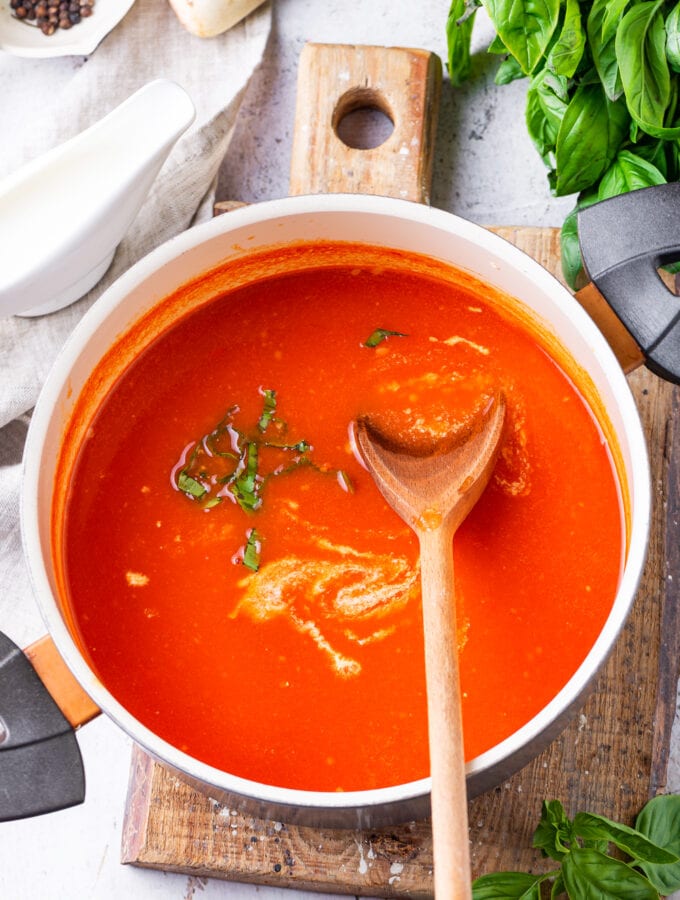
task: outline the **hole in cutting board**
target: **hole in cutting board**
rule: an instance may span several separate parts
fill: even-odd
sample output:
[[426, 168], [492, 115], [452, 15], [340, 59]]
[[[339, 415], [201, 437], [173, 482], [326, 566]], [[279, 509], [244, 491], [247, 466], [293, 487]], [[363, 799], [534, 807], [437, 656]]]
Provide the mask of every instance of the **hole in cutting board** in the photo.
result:
[[394, 120], [388, 104], [380, 92], [370, 88], [353, 88], [345, 93], [338, 102], [334, 110], [332, 125], [337, 136], [345, 145], [353, 149], [369, 150], [379, 147], [390, 137], [394, 130]]

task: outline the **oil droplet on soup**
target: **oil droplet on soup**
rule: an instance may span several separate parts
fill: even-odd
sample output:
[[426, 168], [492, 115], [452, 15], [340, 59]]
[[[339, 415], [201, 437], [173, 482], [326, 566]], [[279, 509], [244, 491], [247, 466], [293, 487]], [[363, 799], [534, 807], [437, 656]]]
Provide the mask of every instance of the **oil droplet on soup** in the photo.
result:
[[574, 674], [601, 629], [616, 594], [623, 552], [622, 515], [615, 473], [602, 431], [576, 387], [533, 334], [466, 276], [438, 278], [396, 253], [342, 250], [336, 263], [270, 276], [217, 297], [162, 331], [115, 383], [97, 411], [70, 475], [65, 525], [56, 533], [56, 559], [62, 569], [78, 640], [104, 684], [144, 725], [200, 760], [243, 777], [292, 788], [336, 791], [380, 787], [424, 777], [429, 772], [417, 539], [388, 507], [353, 451], [347, 428], [367, 409], [386, 433], [410, 434], [417, 452], [427, 452], [455, 419], [462, 427], [498, 389], [506, 396], [507, 414], [499, 457], [489, 487], [455, 537], [455, 561], [466, 756], [472, 758], [506, 738], [536, 714]]

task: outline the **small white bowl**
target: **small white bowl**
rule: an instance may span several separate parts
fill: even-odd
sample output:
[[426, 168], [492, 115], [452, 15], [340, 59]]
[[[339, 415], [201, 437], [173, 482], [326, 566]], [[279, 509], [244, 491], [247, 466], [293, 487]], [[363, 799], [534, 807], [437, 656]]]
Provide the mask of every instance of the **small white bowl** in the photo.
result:
[[96, 0], [91, 17], [84, 18], [70, 29], [58, 29], [48, 37], [32, 22], [18, 19], [14, 16], [9, 0], [0, 0], [0, 50], [22, 57], [44, 58], [74, 55], [88, 55], [93, 52], [100, 42], [120, 21], [136, 0]]

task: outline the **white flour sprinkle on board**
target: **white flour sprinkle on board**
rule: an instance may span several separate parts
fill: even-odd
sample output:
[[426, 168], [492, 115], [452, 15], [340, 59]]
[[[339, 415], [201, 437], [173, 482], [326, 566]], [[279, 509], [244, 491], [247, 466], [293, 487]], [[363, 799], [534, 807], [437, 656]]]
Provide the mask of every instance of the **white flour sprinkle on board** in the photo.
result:
[[391, 885], [400, 880], [401, 873], [403, 872], [404, 867], [403, 863], [395, 862], [390, 866], [390, 871], [391, 875], [387, 882]]
[[355, 843], [359, 852], [360, 857], [358, 870], [359, 874], [363, 875], [367, 873], [369, 867], [365, 857], [362, 842], [355, 839]]

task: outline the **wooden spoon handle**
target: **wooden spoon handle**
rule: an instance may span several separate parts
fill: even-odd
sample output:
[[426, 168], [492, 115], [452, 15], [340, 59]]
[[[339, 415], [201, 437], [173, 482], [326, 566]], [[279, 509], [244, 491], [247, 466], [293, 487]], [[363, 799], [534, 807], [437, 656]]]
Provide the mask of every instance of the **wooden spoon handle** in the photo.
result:
[[439, 900], [469, 900], [471, 896], [469, 843], [461, 705], [456, 623], [453, 553], [453, 535], [450, 528], [441, 527], [430, 531], [419, 531], [424, 636], [425, 642], [429, 745], [432, 785], [431, 793], [435, 897]]

